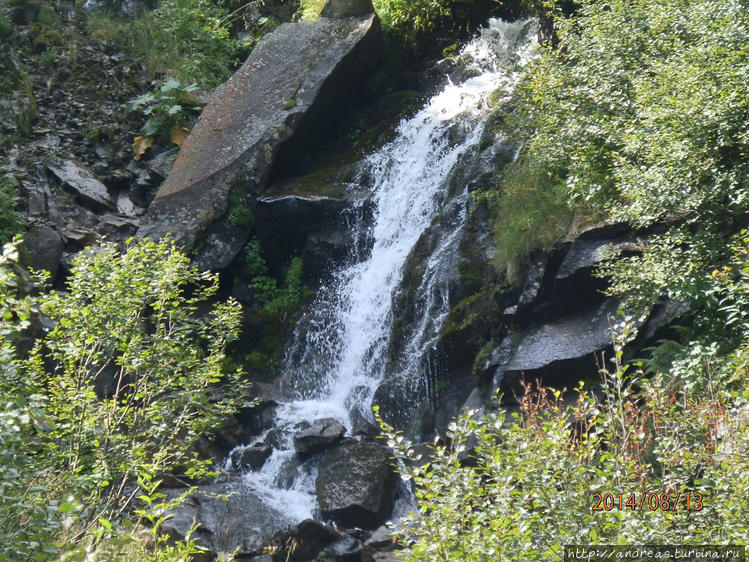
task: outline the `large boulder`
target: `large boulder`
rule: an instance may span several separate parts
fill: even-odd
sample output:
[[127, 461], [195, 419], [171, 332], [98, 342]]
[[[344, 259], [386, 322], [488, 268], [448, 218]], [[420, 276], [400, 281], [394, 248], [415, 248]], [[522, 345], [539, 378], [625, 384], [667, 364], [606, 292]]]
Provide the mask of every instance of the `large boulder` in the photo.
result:
[[[238, 557], [247, 556], [259, 552], [275, 535], [291, 526], [290, 521], [280, 513], [266, 504], [239, 480], [234, 480], [226, 483], [203, 486], [196, 492], [187, 497], [182, 506], [172, 511], [169, 518], [162, 525], [162, 530], [176, 538], [183, 538], [195, 522], [199, 525], [194, 535], [200, 544], [212, 554], [229, 553], [235, 552]], [[175, 497], [183, 493], [185, 489], [165, 490], [168, 497]]]
[[251, 221], [231, 220], [242, 215], [230, 206], [251, 206], [254, 198], [265, 190], [271, 177], [286, 175], [293, 170], [302, 147], [316, 143], [333, 128], [340, 110], [382, 56], [384, 48], [379, 20], [371, 10], [365, 15], [282, 25], [261, 40], [242, 67], [216, 92], [182, 147], [171, 173], [158, 191], [139, 231], [141, 237], [161, 238], [168, 234], [189, 251], [199, 243], [200, 253], [197, 263], [204, 268], [222, 268], [229, 264], [246, 240]]
[[346, 430], [344, 426], [337, 420], [333, 418], [324, 418], [316, 420], [311, 424], [305, 422], [304, 426], [293, 438], [294, 447], [297, 455], [301, 458], [307, 458], [324, 450], [343, 437]]
[[546, 384], [557, 387], [574, 387], [580, 379], [596, 376], [598, 369], [595, 353], [610, 349], [615, 339], [619, 338], [631, 321], [635, 330], [640, 330], [646, 319], [645, 315], [633, 315], [623, 316], [619, 314], [620, 304], [617, 299], [609, 299], [597, 306], [583, 310], [573, 315], [530, 328], [520, 335], [518, 343], [514, 346], [507, 362], [498, 366], [495, 375], [495, 385], [502, 389], [506, 398], [521, 391], [517, 383], [523, 378], [529, 381], [540, 379]]
[[233, 450], [230, 455], [231, 465], [232, 469], [238, 472], [255, 471], [259, 470], [272, 453], [272, 447], [265, 445], [251, 445], [253, 446], [239, 447]]
[[322, 516], [328, 518], [345, 527], [356, 527], [366, 529], [376, 529], [386, 521], [392, 512], [396, 482], [389, 449], [375, 442], [350, 440], [329, 451], [319, 463], [316, 491]]

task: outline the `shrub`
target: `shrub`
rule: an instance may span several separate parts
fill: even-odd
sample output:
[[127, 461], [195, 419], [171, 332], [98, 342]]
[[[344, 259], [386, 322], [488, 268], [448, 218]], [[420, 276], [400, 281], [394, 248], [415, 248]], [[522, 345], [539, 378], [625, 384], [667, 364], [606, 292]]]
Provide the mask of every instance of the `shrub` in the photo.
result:
[[176, 78], [187, 83], [197, 82], [208, 85], [214, 85], [228, 78], [237, 64], [241, 48], [240, 43], [230, 37], [229, 14], [226, 8], [209, 0], [163, 0], [153, 14], [154, 28], [154, 38], [158, 47], [168, 52], [175, 52], [184, 59], [175, 73]]
[[[749, 98], [749, 59], [745, 46], [749, 31], [749, 16], [740, 0], [580, 1], [573, 16], [558, 16], [555, 25], [559, 47], [548, 46], [520, 86], [518, 110], [508, 118], [508, 129], [527, 132], [522, 155], [499, 187], [496, 218], [497, 232], [521, 228], [530, 235], [526, 245], [531, 249], [547, 244], [546, 217], [556, 215], [553, 209], [521, 221], [502, 222], [515, 215], [516, 193], [530, 191], [536, 195], [522, 195], [521, 201], [553, 200], [561, 213], [596, 220], [604, 212], [609, 217], [644, 227], [667, 216], [684, 215], [699, 227], [704, 220], [706, 233], [747, 211], [748, 138], [745, 115]], [[503, 241], [521, 238], [518, 233], [498, 236], [498, 258], [517, 253]]]
[[[65, 557], [81, 558], [84, 551], [105, 553], [103, 558], [112, 559], [125, 548], [138, 553], [134, 559], [153, 559], [198, 548], [189, 540], [159, 554], [149, 553], [139, 521], [157, 525], [164, 512], [143, 508], [136, 510], [135, 527], [122, 518], [132, 511], [135, 495], [150, 504], [165, 499], [158, 491], [159, 475], [176, 467], [188, 478], [198, 478], [210, 472], [210, 464], [199, 458], [193, 445], [247, 399], [239, 373], [224, 373], [225, 346], [238, 335], [241, 308], [234, 300], [206, 305], [219, 288], [216, 276], [196, 271], [170, 241], [130, 243], [123, 254], [110, 244], [89, 251], [75, 259], [66, 291], [39, 296], [40, 308], [56, 324], [25, 362], [15, 358], [11, 340], [1, 341], [3, 366], [2, 401], [16, 404], [1, 421], [4, 434], [1, 453], [6, 475], [17, 473], [18, 484], [0, 506], [0, 529], [15, 529], [16, 542], [2, 545], [15, 557], [46, 560], [53, 551]], [[4, 320], [28, 317], [27, 302], [5, 296], [2, 301], [15, 312], [3, 315]], [[14, 276], [0, 277], [0, 294], [12, 295]], [[213, 394], [218, 382], [230, 382], [220, 395]]]
[[406, 43], [414, 47], [422, 36], [433, 31], [451, 17], [451, 0], [374, 0], [373, 4], [378, 15], [381, 19], [386, 32], [399, 38]]
[[[540, 560], [561, 559], [564, 544], [745, 544], [749, 534], [742, 511], [749, 507], [749, 460], [742, 452], [749, 443], [749, 427], [739, 407], [746, 405], [746, 397], [736, 395], [731, 409], [718, 391], [695, 400], [682, 388], [658, 377], [650, 382], [629, 375], [619, 362], [613, 371], [603, 373], [602, 395], [596, 398], [580, 385], [575, 405], [564, 406], [562, 392], [540, 386], [526, 389], [519, 413], [508, 418], [504, 411], [467, 412], [450, 425], [447, 445], [437, 444], [425, 465], [406, 440], [386, 426], [389, 442], [402, 462], [400, 470], [403, 479], [412, 483], [418, 503], [418, 512], [408, 515], [400, 532], [404, 560]], [[658, 508], [665, 501], [669, 509], [636, 508], [644, 494], [656, 494]], [[595, 510], [597, 493], [613, 494], [616, 508]], [[685, 493], [690, 495], [690, 509], [686, 508]], [[678, 493], [682, 500], [672, 509]]]

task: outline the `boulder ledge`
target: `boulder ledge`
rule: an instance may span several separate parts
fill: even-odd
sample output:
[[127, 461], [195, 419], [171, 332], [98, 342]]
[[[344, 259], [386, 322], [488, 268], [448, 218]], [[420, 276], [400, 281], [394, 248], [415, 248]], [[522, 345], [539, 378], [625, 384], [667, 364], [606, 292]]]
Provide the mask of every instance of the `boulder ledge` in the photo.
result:
[[171, 172], [158, 191], [138, 232], [138, 236], [156, 239], [169, 235], [187, 251], [199, 248], [197, 263], [202, 268], [223, 268], [230, 262], [245, 242], [250, 225], [245, 221], [232, 221], [231, 205], [249, 205], [266, 188], [272, 173], [283, 174], [291, 168], [302, 144], [318, 142], [332, 127], [341, 108], [384, 54], [384, 46], [378, 17], [370, 9], [370, 13], [336, 19], [324, 17], [317, 21], [284, 24], [263, 38], [240, 69], [216, 92], [182, 147]]

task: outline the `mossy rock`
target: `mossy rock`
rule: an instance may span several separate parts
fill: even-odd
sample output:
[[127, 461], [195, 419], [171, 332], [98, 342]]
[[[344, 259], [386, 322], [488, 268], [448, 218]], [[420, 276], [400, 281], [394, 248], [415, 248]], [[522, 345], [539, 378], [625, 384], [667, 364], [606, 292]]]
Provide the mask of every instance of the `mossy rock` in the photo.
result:
[[31, 81], [22, 69], [20, 63], [13, 54], [4, 49], [0, 49], [0, 100], [0, 132], [7, 133], [15, 133], [23, 137], [30, 134], [33, 121], [38, 117], [36, 101], [33, 93]]
[[444, 324], [437, 344], [441, 352], [441, 356], [445, 358], [445, 372], [450, 373], [462, 373], [467, 376], [475, 372], [474, 366], [478, 360], [477, 358], [495, 333], [501, 328], [497, 323], [496, 314], [492, 313], [493, 308], [491, 300], [490, 291], [482, 291], [466, 298], [459, 302], [450, 312]]
[[350, 163], [346, 164], [341, 162], [322, 166], [311, 172], [304, 175], [285, 179], [278, 182], [265, 192], [265, 197], [277, 197], [290, 195], [303, 196], [321, 196], [337, 198], [344, 196], [347, 183], [353, 180], [354, 167]]
[[455, 56], [458, 52], [459, 47], [457, 43], [454, 43], [446, 47], [442, 50], [442, 57], [447, 58]]

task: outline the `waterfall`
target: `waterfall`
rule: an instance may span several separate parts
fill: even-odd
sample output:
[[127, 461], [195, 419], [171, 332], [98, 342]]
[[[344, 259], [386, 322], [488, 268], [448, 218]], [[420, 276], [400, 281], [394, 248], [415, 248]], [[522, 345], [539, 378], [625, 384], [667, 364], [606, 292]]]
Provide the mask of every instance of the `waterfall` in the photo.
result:
[[298, 324], [283, 364], [291, 390], [289, 400], [277, 409], [275, 427], [256, 441], [273, 441], [274, 452], [259, 472], [245, 474], [245, 482], [270, 504], [297, 521], [313, 516], [316, 505], [314, 490], [316, 471], [314, 459], [303, 463], [296, 460], [291, 439], [297, 423], [333, 416], [351, 431], [359, 419], [370, 419], [373, 395], [391, 367], [387, 359], [393, 321], [393, 302], [402, 280], [403, 271], [413, 247], [446, 205], [456, 205], [462, 209], [427, 261], [426, 272], [417, 290], [421, 296], [420, 317], [416, 319], [398, 366], [399, 375], [416, 380], [425, 378], [419, 371], [449, 309], [449, 296], [442, 280], [455, 269], [446, 257], [465, 220], [467, 192], [448, 195], [448, 179], [462, 156], [478, 144], [484, 133], [483, 122], [490, 112], [490, 95], [510, 94], [533, 50], [536, 23], [529, 19], [510, 23], [493, 19], [462, 51], [458, 58], [462, 80], [450, 81], [417, 113], [399, 124], [394, 140], [366, 158], [361, 171], [374, 179], [371, 195], [375, 210], [372, 223], [359, 225], [360, 235], [371, 241], [371, 248], [364, 257], [352, 251], [349, 262], [336, 271]]

